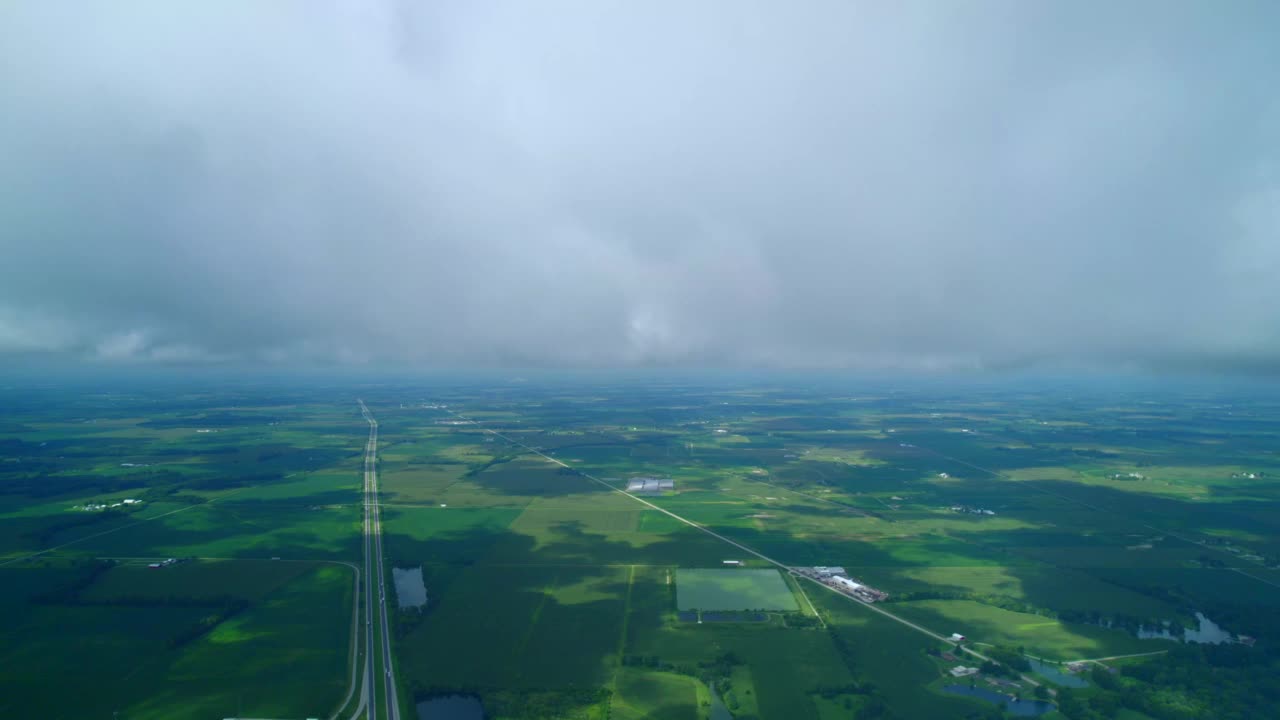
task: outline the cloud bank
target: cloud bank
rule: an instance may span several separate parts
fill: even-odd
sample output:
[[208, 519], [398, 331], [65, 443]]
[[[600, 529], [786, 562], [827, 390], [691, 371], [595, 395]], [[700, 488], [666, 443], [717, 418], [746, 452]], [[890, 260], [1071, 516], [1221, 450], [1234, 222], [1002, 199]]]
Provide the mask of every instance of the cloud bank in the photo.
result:
[[220, 3], [10, 2], [0, 13], [0, 358], [52, 357], [88, 362], [331, 363], [443, 366], [611, 366], [694, 365], [948, 369], [1060, 364], [1252, 370], [1280, 367], [1280, 96], [1275, 90], [1280, 10], [1273, 2], [1187, 3], [688, 2], [561, 3], [245, 2]]

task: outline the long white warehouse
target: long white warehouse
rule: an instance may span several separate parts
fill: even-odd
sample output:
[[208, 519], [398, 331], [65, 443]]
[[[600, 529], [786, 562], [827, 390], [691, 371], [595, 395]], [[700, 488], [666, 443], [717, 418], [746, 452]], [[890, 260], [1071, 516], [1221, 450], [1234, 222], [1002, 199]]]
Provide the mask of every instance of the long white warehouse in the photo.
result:
[[845, 577], [839, 576], [833, 576], [831, 579], [839, 585], [849, 590], [855, 590], [863, 588], [864, 586]]

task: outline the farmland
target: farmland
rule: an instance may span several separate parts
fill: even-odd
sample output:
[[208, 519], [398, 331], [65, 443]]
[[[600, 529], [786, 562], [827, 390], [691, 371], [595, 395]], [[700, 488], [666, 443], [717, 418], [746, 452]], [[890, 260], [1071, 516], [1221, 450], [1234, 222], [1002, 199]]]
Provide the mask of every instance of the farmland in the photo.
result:
[[[1205, 708], [1254, 708], [1265, 688], [1280, 645], [1279, 399], [1264, 388], [1050, 384], [957, 387], [925, 381], [753, 382], [546, 378], [518, 383], [449, 380], [204, 389], [127, 386], [117, 391], [9, 389], [0, 441], [0, 581], [6, 589], [0, 634], [6, 667], [23, 668], [0, 681], [4, 714], [75, 718], [117, 709], [121, 717], [330, 716], [350, 690], [355, 570], [361, 559], [361, 449], [367, 430], [354, 399], [357, 391], [378, 418], [381, 514], [388, 567], [421, 568], [429, 599], [423, 608], [390, 609], [404, 714], [414, 702], [452, 693], [478, 697], [492, 718], [708, 717], [715, 701], [740, 718], [992, 717], [995, 705], [942, 692], [956, 664], [986, 667], [978, 677], [1028, 694], [1053, 679], [1019, 667], [1024, 654], [1054, 664], [1094, 658], [1118, 671], [1059, 694], [1047, 719], [1105, 717], [1105, 708], [1146, 717], [1207, 717]], [[872, 608], [788, 572], [790, 566], [835, 566], [890, 595]], [[1201, 646], [1177, 641], [1198, 615], [1251, 642]], [[622, 492], [632, 477], [674, 478], [675, 490], [637, 498]], [[58, 694], [58, 670], [85, 662], [76, 697]], [[965, 635], [964, 650], [938, 637]]]

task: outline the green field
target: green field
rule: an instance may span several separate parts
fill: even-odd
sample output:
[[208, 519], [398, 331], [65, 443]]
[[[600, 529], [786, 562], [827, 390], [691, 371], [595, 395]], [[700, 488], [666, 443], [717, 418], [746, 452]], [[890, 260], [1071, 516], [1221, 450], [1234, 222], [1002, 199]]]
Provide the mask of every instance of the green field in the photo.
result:
[[794, 595], [784, 581], [779, 571], [775, 569], [707, 569], [681, 568], [676, 573], [677, 605], [680, 610], [766, 610], [797, 611], [799, 607]]
[[696, 680], [684, 675], [628, 668], [622, 668], [615, 679], [615, 693], [610, 704], [610, 717], [620, 720], [698, 720], [701, 716], [699, 704], [700, 689]]
[[[928, 634], [963, 633], [974, 651], [1065, 660], [1144, 654], [1103, 663], [1115, 668], [1116, 687], [1094, 683], [1077, 693], [1087, 709], [1070, 717], [1178, 718], [1267, 716], [1271, 678], [1280, 677], [1280, 539], [1280, 399], [1262, 391], [1023, 387], [653, 383], [595, 378], [577, 383], [369, 383], [358, 390], [380, 422], [381, 508], [387, 567], [421, 567], [429, 598], [424, 609], [389, 609], [404, 714], [415, 700], [449, 692], [476, 695], [493, 719], [709, 718], [712, 684], [737, 718], [989, 717], [995, 705], [941, 694], [954, 664], [983, 664]], [[361, 563], [361, 458], [366, 429], [350, 387], [315, 384], [271, 391], [259, 384], [177, 392], [140, 385], [120, 391], [0, 388], [0, 611], [0, 715], [18, 717], [121, 718], [329, 717], [349, 689], [354, 565]], [[798, 581], [690, 523], [792, 566], [835, 565], [891, 596], [874, 611], [806, 580]], [[1199, 645], [1138, 637], [1151, 627], [1188, 628], [1198, 613], [1256, 644]], [[682, 520], [609, 489], [641, 475], [676, 478], [676, 490], [647, 500]], [[986, 686], [999, 676], [1030, 693], [1018, 670], [994, 663], [977, 677]], [[516, 444], [455, 420], [438, 403], [488, 423]], [[721, 622], [705, 613], [761, 610], [764, 617]], [[146, 564], [170, 556], [185, 561], [157, 570]]]
[[[8, 716], [72, 718], [91, 716], [105, 705], [119, 709], [123, 718], [203, 718], [235, 715], [241, 707], [259, 716], [314, 716], [332, 711], [345, 690], [351, 620], [351, 571], [345, 567], [277, 566], [272, 576], [229, 563], [172, 567], [161, 570], [124, 566], [113, 568], [84, 592], [84, 602], [10, 608], [0, 629], [0, 659], [6, 668], [6, 680], [22, 690], [0, 696], [0, 712]], [[178, 607], [170, 600], [176, 595], [200, 597], [203, 593], [251, 596], [257, 601], [194, 641], [174, 647], [170, 639], [212, 612], [212, 604]], [[0, 569], [0, 580], [9, 590], [55, 585], [60, 568]], [[75, 667], [75, 693], [67, 693], [67, 667]], [[290, 668], [282, 678], [278, 668]]]

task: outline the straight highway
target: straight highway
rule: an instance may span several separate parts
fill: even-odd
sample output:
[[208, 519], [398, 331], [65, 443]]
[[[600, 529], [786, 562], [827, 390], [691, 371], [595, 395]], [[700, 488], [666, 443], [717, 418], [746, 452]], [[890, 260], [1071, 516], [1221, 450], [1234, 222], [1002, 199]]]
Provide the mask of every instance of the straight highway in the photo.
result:
[[[358, 400], [363, 417], [369, 425], [369, 436], [365, 450], [363, 491], [364, 499], [363, 543], [364, 551], [364, 606], [366, 623], [363, 678], [359, 702], [351, 716], [352, 720], [363, 716], [369, 720], [379, 720], [379, 688], [385, 717], [391, 720], [400, 720], [400, 712], [391, 645], [391, 629], [388, 617], [385, 593], [386, 589], [378, 493], [377, 460], [378, 423], [362, 400]], [[381, 669], [375, 661], [381, 659]]]

